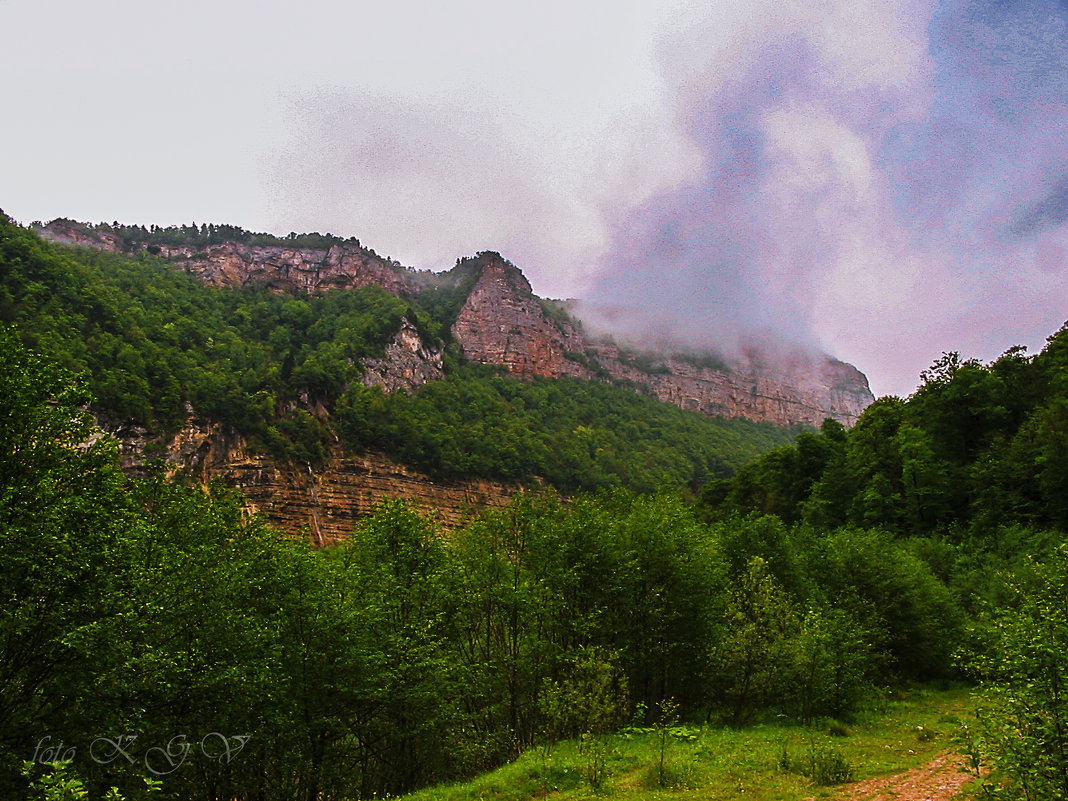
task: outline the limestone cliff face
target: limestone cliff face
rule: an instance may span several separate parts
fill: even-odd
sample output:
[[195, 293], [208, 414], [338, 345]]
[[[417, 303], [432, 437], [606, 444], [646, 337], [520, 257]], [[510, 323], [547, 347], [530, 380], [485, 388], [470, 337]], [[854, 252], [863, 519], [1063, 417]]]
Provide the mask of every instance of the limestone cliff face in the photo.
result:
[[387, 345], [384, 357], [369, 359], [364, 362], [364, 386], [380, 386], [387, 392], [414, 389], [428, 382], [444, 378], [442, 348], [425, 343], [416, 328], [406, 318], [402, 318], [401, 325], [393, 342]]
[[[591, 339], [568, 314], [550, 314], [520, 270], [495, 253], [486, 251], [467, 264], [478, 273], [452, 327], [452, 335], [468, 360], [502, 366], [518, 378], [538, 376], [627, 381], [665, 402], [711, 415], [736, 416], [783, 425], [798, 424], [819, 425], [826, 416], [850, 425], [874, 399], [864, 376], [855, 368], [825, 356], [794, 356], [772, 360], [765, 354], [753, 354], [719, 364], [655, 354], [655, 369], [640, 366], [614, 343]], [[418, 273], [374, 254], [352, 240], [321, 249], [226, 242], [198, 250], [191, 247], [147, 246], [150, 251], [212, 284], [224, 287], [260, 283], [280, 291], [310, 291], [379, 286], [396, 295], [409, 295], [441, 278]], [[402, 329], [384, 358], [367, 362], [365, 382], [379, 384], [389, 391], [408, 389], [441, 377], [440, 351], [420, 341], [412, 326]], [[41, 236], [56, 242], [119, 251], [125, 245], [107, 225], [94, 227], [59, 219], [37, 230]]]
[[622, 360], [614, 347], [601, 347], [602, 363], [613, 376], [644, 386], [661, 401], [713, 416], [742, 417], [757, 421], [770, 421], [780, 425], [803, 424], [818, 426], [828, 416], [850, 426], [874, 399], [863, 374], [851, 366], [825, 356], [796, 356], [773, 363], [738, 357], [721, 368], [702, 366], [677, 358], [664, 359], [653, 373], [642, 372]]
[[222, 426], [190, 415], [184, 428], [171, 438], [150, 440], [143, 428], [105, 424], [105, 429], [119, 439], [123, 468], [135, 473], [141, 468], [147, 446], [151, 443], [156, 454], [165, 460], [171, 474], [180, 471], [203, 483], [215, 478], [245, 494], [250, 512], [262, 514], [272, 524], [285, 531], [306, 536], [317, 545], [333, 544], [349, 536], [359, 519], [369, 514], [379, 502], [401, 497], [426, 514], [436, 517], [446, 529], [460, 525], [481, 508], [505, 505], [519, 488], [485, 480], [440, 481], [395, 463], [380, 454], [346, 455], [337, 447], [322, 466], [276, 464], [268, 455], [249, 450], [243, 438]]
[[576, 334], [570, 327], [562, 328], [549, 318], [535, 297], [527, 280], [520, 271], [495, 254], [484, 254], [479, 257], [481, 273], [452, 327], [453, 337], [469, 360], [480, 363], [505, 366], [512, 375], [523, 377], [539, 376], [593, 378], [592, 372], [566, 356]]
[[413, 290], [414, 284], [408, 272], [382, 259], [370, 255], [361, 248], [349, 245], [335, 245], [326, 250], [223, 243], [200, 251], [189, 247], [161, 248], [159, 254], [210, 284], [221, 286], [240, 286], [253, 283], [262, 284], [274, 289], [314, 291], [379, 286], [394, 294], [401, 294]]
[[[726, 362], [661, 354], [635, 354], [608, 340], [592, 338], [560, 305], [536, 298], [524, 274], [497, 254], [487, 251], [464, 263], [464, 269], [444, 276], [415, 272], [360, 246], [355, 240], [336, 240], [322, 248], [224, 242], [199, 249], [149, 244], [138, 245], [211, 284], [222, 286], [265, 285], [279, 291], [319, 291], [374, 286], [408, 297], [427, 287], [452, 288], [461, 304], [451, 330], [452, 337], [470, 361], [501, 366], [516, 377], [566, 377], [627, 382], [665, 402], [710, 415], [738, 416], [785, 425], [800, 423], [818, 425], [828, 416], [850, 425], [873, 399], [865, 377], [853, 367], [821, 355], [772, 359], [765, 354], [752, 354]], [[336, 447], [322, 467], [277, 465], [266, 455], [250, 452], [242, 438], [209, 422], [194, 418], [191, 411], [187, 427], [165, 442], [152, 443], [174, 470], [184, 470], [202, 481], [214, 476], [244, 491], [253, 507], [290, 532], [306, 530], [314, 542], [330, 542], [348, 534], [357, 519], [386, 497], [404, 497], [424, 509], [437, 510], [446, 524], [457, 524], [470, 508], [504, 503], [517, 488], [484, 481], [441, 483], [373, 454], [349, 456]], [[389, 391], [407, 391], [443, 377], [441, 343], [426, 343], [407, 319], [381, 357], [365, 361], [363, 382]], [[132, 247], [109, 226], [89, 226], [60, 219], [37, 229], [42, 237], [63, 244], [122, 252]], [[148, 444], [143, 431], [112, 426], [122, 442], [127, 466], [134, 470]]]
[[557, 323], [545, 310], [520, 272], [495, 254], [483, 254], [479, 257], [481, 272], [451, 331], [467, 358], [478, 363], [503, 365], [515, 376], [575, 377], [590, 380], [603, 376], [641, 386], [662, 401], [709, 415], [740, 417], [786, 425], [801, 423], [817, 426], [828, 416], [850, 425], [874, 398], [862, 373], [851, 366], [824, 356], [796, 356], [774, 360], [756, 355], [711, 367], [672, 357], [657, 358], [654, 370], [636, 368], [615, 343], [589, 339], [578, 326], [566, 321]]

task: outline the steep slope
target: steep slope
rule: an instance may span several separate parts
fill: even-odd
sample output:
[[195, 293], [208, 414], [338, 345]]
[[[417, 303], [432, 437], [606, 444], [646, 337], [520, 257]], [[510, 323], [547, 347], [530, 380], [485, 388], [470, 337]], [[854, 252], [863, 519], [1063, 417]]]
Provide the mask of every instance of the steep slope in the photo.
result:
[[585, 349], [585, 342], [574, 326], [567, 323], [562, 325], [550, 319], [532, 291], [529, 283], [520, 271], [495, 253], [483, 253], [475, 261], [479, 277], [466, 299], [451, 329], [453, 337], [467, 358], [477, 363], [504, 366], [510, 374], [522, 377], [571, 377], [592, 380], [595, 376], [591, 370], [574, 360], [574, 353]]
[[[597, 381], [508, 374], [465, 363], [452, 330], [464, 339], [464, 325], [456, 325], [491, 261], [509, 276], [515, 326], [535, 326], [558, 345], [557, 331], [577, 333], [577, 324], [534, 296], [520, 272], [492, 254], [466, 261], [444, 275], [406, 271], [383, 259], [386, 269], [412, 279], [417, 289], [403, 298], [374, 284], [338, 291], [288, 291], [259, 267], [212, 274], [230, 276], [224, 287], [157, 257], [150, 250], [188, 246], [206, 254], [220, 244], [218, 229], [165, 230], [163, 234], [63, 224], [65, 241], [79, 247], [55, 246], [0, 215], [0, 324], [16, 326], [25, 345], [75, 372], [86, 374], [98, 421], [121, 440], [127, 469], [136, 472], [158, 457], [168, 472], [184, 472], [198, 482], [216, 478], [247, 493], [251, 504], [278, 525], [322, 543], [346, 535], [373, 503], [386, 497], [404, 497], [454, 523], [470, 508], [501, 503], [520, 487], [550, 485], [566, 493], [623, 485], [642, 492], [665, 488], [697, 490], [713, 477], [728, 475], [757, 456], [792, 441], [795, 431], [749, 420], [712, 418], [668, 405], [609, 380], [593, 368]], [[315, 234], [288, 237], [284, 242], [235, 229], [232, 252], [275, 255], [293, 265], [303, 249], [325, 253], [337, 246], [363, 251], [357, 243]], [[585, 356], [535, 348], [528, 353], [530, 364], [579, 369]], [[363, 279], [350, 259], [346, 281], [354, 285]]]
[[57, 244], [91, 248], [113, 252], [127, 252], [142, 250], [169, 261], [208, 284], [223, 287], [235, 287], [258, 284], [279, 290], [316, 292], [324, 290], [379, 286], [394, 294], [410, 293], [416, 286], [413, 272], [363, 247], [356, 240], [332, 241], [328, 247], [307, 247], [288, 244], [283, 240], [270, 244], [258, 244], [232, 241], [179, 244], [156, 243], [148, 232], [143, 238], [122, 237], [110, 226], [90, 226], [63, 218], [34, 229], [42, 238]]
[[247, 499], [249, 512], [260, 513], [279, 528], [308, 538], [317, 545], [333, 543], [349, 537], [358, 519], [370, 513], [377, 504], [392, 498], [403, 498], [424, 513], [434, 515], [447, 529], [464, 523], [474, 511], [493, 506], [504, 506], [520, 487], [486, 479], [440, 479], [395, 462], [379, 452], [348, 453], [337, 444], [330, 448], [326, 458], [316, 465], [285, 462], [250, 446], [247, 440], [233, 429], [190, 413], [185, 425], [174, 434], [152, 436], [144, 427], [116, 424], [107, 425], [107, 431], [119, 440], [121, 464], [129, 474], [143, 474], [147, 453], [164, 460], [172, 474], [178, 472], [199, 483], [219, 480], [229, 487], [239, 489]]

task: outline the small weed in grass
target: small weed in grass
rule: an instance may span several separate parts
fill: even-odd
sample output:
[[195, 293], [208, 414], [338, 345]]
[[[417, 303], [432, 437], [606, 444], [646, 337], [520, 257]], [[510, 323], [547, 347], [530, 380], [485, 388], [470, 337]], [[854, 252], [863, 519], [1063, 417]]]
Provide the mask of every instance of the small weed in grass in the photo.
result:
[[673, 763], [664, 765], [662, 769], [656, 764], [648, 765], [642, 772], [640, 781], [642, 786], [649, 789], [658, 788], [676, 790], [691, 790], [697, 788], [696, 771], [694, 765], [690, 763]]
[[678, 741], [691, 743], [696, 742], [699, 738], [700, 730], [694, 727], [688, 726], [679, 726], [672, 728], [669, 732], [670, 736]]
[[915, 727], [916, 738], [920, 742], [929, 742], [939, 738], [939, 733], [934, 729], [920, 725]]
[[579, 750], [585, 760], [585, 780], [592, 789], [600, 789], [603, 785], [608, 776], [608, 748], [601, 736], [587, 733], [582, 735]]
[[582, 772], [573, 766], [567, 765], [554, 765], [538, 771], [532, 776], [546, 792], [553, 792], [577, 787], [582, 781]]
[[849, 736], [850, 734], [849, 730], [843, 725], [834, 721], [828, 727], [828, 735], [834, 737], [844, 738]]

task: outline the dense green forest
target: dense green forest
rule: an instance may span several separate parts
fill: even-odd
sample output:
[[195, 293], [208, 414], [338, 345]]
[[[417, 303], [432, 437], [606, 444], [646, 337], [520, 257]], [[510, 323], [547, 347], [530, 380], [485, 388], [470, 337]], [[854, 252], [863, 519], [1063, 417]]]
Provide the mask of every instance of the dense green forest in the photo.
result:
[[[364, 359], [381, 355], [405, 317], [429, 341], [448, 345], [448, 330], [476, 275], [473, 260], [461, 262], [445, 279], [403, 300], [377, 288], [298, 295], [274, 293], [262, 287], [214, 289], [142, 251], [134, 255], [54, 247], [0, 216], [0, 321], [18, 325], [23, 342], [72, 371], [87, 374], [96, 412], [105, 420], [139, 423], [155, 434], [173, 431], [187, 419], [187, 405], [202, 417], [234, 427], [255, 448], [289, 461], [317, 464], [337, 439], [350, 451], [374, 449], [438, 477], [469, 476], [528, 482], [536, 477], [565, 492], [624, 485], [645, 491], [664, 486], [698, 488], [710, 478], [727, 475], [762, 452], [790, 441], [795, 432], [742, 420], [714, 420], [637, 395], [630, 388], [570, 380], [517, 381], [496, 375], [492, 369], [463, 364], [454, 346], [445, 350], [446, 379], [411, 393], [386, 393], [361, 383]], [[205, 228], [197, 237], [215, 238], [219, 232]], [[165, 238], [171, 228], [145, 235]]]
[[[29, 352], [10, 329], [0, 336], [0, 571], [6, 596], [0, 615], [0, 780], [4, 797], [23, 797], [28, 781], [47, 798], [61, 785], [140, 798], [148, 779], [157, 798], [267, 799], [366, 798], [472, 774], [545, 740], [598, 732], [665, 713], [741, 727], [770, 714], [806, 725], [829, 717], [844, 720], [878, 696], [877, 688], [918, 680], [977, 677], [988, 680], [986, 727], [975, 747], [1017, 789], [1039, 789], [1006, 797], [1057, 798], [1064, 711], [1060, 688], [1068, 670], [1067, 561], [1059, 528], [1023, 529], [1017, 521], [971, 523], [975, 535], [788, 523], [777, 515], [728, 513], [672, 494], [608, 490], [563, 502], [554, 495], [524, 496], [447, 534], [400, 502], [386, 503], [340, 546], [317, 551], [244, 517], [240, 498], [226, 490], [122, 476], [111, 440], [93, 437], [86, 386], [66, 370]], [[843, 432], [829, 425], [823, 435], [841, 441]]]
[[728, 480], [712, 481], [702, 493], [703, 508], [713, 517], [754, 512], [776, 515], [788, 523], [801, 523], [825, 529], [846, 526], [877, 527], [899, 535], [936, 533], [951, 542], [1001, 543], [1005, 525], [1064, 529], [1068, 524], [1068, 327], [1051, 336], [1044, 350], [1031, 359], [1022, 348], [1013, 348], [988, 366], [949, 352], [922, 374], [922, 386], [906, 401], [893, 397], [882, 398], [868, 408], [850, 432], [829, 420], [818, 433], [802, 433], [793, 445], [772, 451]]
[[[384, 504], [341, 545], [318, 551], [245, 515], [242, 497], [224, 489], [121, 473], [113, 440], [95, 435], [94, 416], [123, 402], [151, 427], [173, 425], [164, 409], [202, 403], [195, 391], [207, 375], [229, 387], [228, 421], [252, 435], [276, 427], [286, 448], [309, 447], [284, 431], [287, 396], [262, 404], [262, 420], [243, 420], [245, 399], [295, 386], [257, 384], [292, 355], [289, 375], [312, 375], [340, 342], [355, 354], [374, 352], [393, 332], [369, 327], [380, 312], [413, 316], [429, 329], [442, 322], [427, 308], [378, 293], [298, 298], [204, 290], [149, 259], [65, 254], [10, 225], [0, 235], [4, 326], [0, 333], [0, 736], [0, 795], [6, 798], [103, 798], [214, 799], [348, 799], [378, 797], [478, 773], [540, 743], [677, 718], [740, 728], [772, 717], [806, 727], [846, 720], [908, 682], [966, 680], [981, 684], [979, 724], [966, 745], [991, 770], [986, 789], [994, 798], [1068, 799], [1068, 552], [1064, 543], [1068, 332], [1061, 331], [1033, 358], [1016, 348], [988, 366], [950, 354], [934, 365], [910, 399], [882, 398], [849, 431], [831, 422], [727, 476], [716, 462], [680, 475], [656, 471], [646, 455], [616, 451], [596, 493], [524, 495], [447, 533], [399, 501]], [[615, 387], [592, 388], [588, 408], [569, 382], [516, 383], [453, 365], [454, 377], [392, 402], [342, 381], [316, 397], [361, 437], [372, 430], [418, 442], [416, 427], [383, 427], [446, 409], [456, 438], [475, 425], [459, 410], [477, 404], [532, 408], [548, 431], [559, 414], [561, 441], [616, 431], [621, 440], [662, 424], [652, 404], [630, 419]], [[255, 327], [259, 302], [271, 305], [340, 303], [349, 321], [342, 339], [293, 327], [300, 346], [276, 352], [260, 341], [237, 336]], [[138, 274], [163, 307], [134, 298]], [[459, 452], [481, 454], [482, 441], [472, 434]], [[679, 491], [697, 479], [706, 483], [697, 498]], [[586, 448], [597, 465], [608, 448]], [[174, 323], [175, 347], [159, 332]]]

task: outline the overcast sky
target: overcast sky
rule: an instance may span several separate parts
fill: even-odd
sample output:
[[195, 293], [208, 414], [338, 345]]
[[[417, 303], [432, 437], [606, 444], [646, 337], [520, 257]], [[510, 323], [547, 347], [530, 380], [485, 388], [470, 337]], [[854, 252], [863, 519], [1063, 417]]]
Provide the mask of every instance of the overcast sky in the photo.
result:
[[753, 333], [782, 336], [854, 363], [869, 376], [875, 394], [910, 394], [924, 368], [947, 349], [988, 361], [1016, 343], [1035, 351], [1068, 317], [1068, 7], [1064, 0], [803, 0], [542, 0], [526, 3], [484, 0], [362, 2], [247, 0], [0, 0], [0, 72], [4, 78], [0, 141], [0, 208], [22, 223], [59, 217], [146, 224], [229, 223], [276, 233], [317, 230], [352, 237], [413, 267], [442, 269], [481, 249], [498, 250], [524, 270], [539, 295], [587, 298], [593, 315], [627, 321], [630, 333], [681, 338], [727, 349]]

